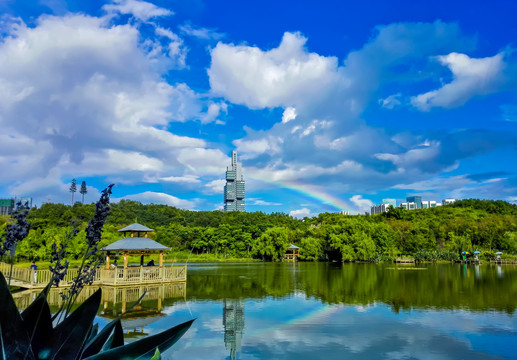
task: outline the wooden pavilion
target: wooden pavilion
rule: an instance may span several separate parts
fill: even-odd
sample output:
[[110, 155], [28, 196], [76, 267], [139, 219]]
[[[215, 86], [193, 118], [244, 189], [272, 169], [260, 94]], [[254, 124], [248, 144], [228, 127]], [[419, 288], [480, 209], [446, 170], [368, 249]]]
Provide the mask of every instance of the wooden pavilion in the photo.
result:
[[101, 250], [106, 252], [106, 269], [110, 269], [110, 259], [112, 255], [122, 254], [124, 257], [124, 268], [128, 268], [128, 255], [141, 255], [140, 266], [144, 266], [144, 256], [159, 253], [159, 266], [163, 267], [163, 255], [169, 248], [153, 240], [148, 238], [148, 232], [152, 232], [154, 230], [137, 223], [135, 223], [119, 230], [124, 236], [123, 238], [101, 249]]
[[[113, 285], [168, 282], [182, 281], [186, 281], [186, 266], [176, 267], [164, 267], [163, 262], [163, 255], [169, 248], [153, 240], [148, 238], [148, 233], [154, 230], [137, 223], [134, 223], [118, 231], [124, 234], [123, 238], [101, 249], [106, 252], [106, 266], [105, 270], [101, 270], [101, 279], [103, 284], [109, 284]], [[144, 267], [144, 256], [153, 254], [159, 254], [159, 262], [157, 267], [153, 264]], [[117, 266], [110, 265], [111, 257], [122, 254], [124, 258], [124, 263], [122, 269]], [[128, 267], [128, 255], [140, 255], [140, 267]]]
[[299, 247], [293, 244], [289, 244], [291, 245], [287, 248], [287, 251], [285, 255], [285, 259], [288, 261], [296, 261], [296, 260], [299, 255]]

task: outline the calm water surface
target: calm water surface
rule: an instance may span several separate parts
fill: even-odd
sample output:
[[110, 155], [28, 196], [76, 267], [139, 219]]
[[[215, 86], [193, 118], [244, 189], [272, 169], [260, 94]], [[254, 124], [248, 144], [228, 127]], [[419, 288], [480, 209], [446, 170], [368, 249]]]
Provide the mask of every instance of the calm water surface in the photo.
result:
[[[517, 266], [431, 265], [421, 267], [363, 264], [291, 263], [255, 263], [251, 264], [189, 264], [187, 288], [165, 286], [150, 289], [145, 301], [123, 323], [128, 341], [159, 332], [194, 317], [198, 318], [190, 330], [163, 357], [170, 359], [455, 359], [517, 359]], [[143, 289], [135, 289], [130, 293], [112, 293], [117, 299], [105, 301], [99, 320], [101, 326], [118, 314]]]

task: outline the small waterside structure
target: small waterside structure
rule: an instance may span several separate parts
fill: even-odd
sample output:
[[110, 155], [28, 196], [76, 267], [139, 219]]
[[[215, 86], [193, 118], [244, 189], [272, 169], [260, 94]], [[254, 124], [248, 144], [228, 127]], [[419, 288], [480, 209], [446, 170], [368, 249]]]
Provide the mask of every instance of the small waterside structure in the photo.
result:
[[285, 256], [286, 261], [292, 261], [292, 262], [296, 261], [299, 256], [299, 247], [293, 244], [290, 244], [290, 245], [287, 249]]
[[[186, 265], [182, 266], [163, 266], [163, 255], [169, 248], [153, 240], [148, 238], [148, 233], [154, 230], [137, 223], [134, 223], [118, 231], [124, 234], [123, 238], [101, 249], [102, 251], [106, 252], [106, 268], [100, 270], [100, 276], [103, 285], [134, 285], [146, 283], [157, 283], [186, 281]], [[140, 255], [140, 267], [128, 267], [128, 255]], [[145, 256], [159, 253], [159, 261], [158, 266], [155, 266], [154, 261], [144, 267], [144, 262]], [[119, 268], [116, 264], [110, 264], [111, 256], [122, 254], [124, 259], [123, 267]]]
[[411, 257], [398, 257], [395, 259], [395, 263], [415, 263], [415, 259]]
[[[106, 253], [106, 264], [104, 268], [98, 268], [92, 285], [123, 286], [127, 285], [132, 286], [143, 284], [155, 284], [181, 282], [186, 282], [186, 265], [178, 266], [163, 266], [163, 256], [169, 248], [147, 237], [147, 233], [153, 230], [140, 224], [135, 223], [118, 231], [124, 234], [123, 238], [101, 249]], [[13, 267], [11, 277], [11, 285], [23, 288], [43, 288], [50, 282], [52, 275], [50, 270], [38, 270], [35, 275], [32, 269]], [[77, 269], [69, 269], [59, 287], [66, 287], [71, 285], [73, 280], [77, 275]], [[129, 255], [140, 255], [140, 266], [129, 266], [128, 259]], [[153, 262], [144, 266], [145, 256], [159, 254], [159, 261], [157, 265]], [[11, 271], [9, 264], [0, 263], [0, 270], [7, 279]], [[116, 265], [116, 261], [111, 264], [111, 257], [123, 255], [124, 261], [122, 268]]]

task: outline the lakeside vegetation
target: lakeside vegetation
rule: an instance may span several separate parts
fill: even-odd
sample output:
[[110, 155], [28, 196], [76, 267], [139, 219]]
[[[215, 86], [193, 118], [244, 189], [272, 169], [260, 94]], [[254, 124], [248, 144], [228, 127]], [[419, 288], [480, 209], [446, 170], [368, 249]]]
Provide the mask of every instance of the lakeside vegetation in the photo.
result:
[[[167, 261], [185, 261], [192, 249], [192, 254], [189, 261], [234, 261], [241, 259], [280, 260], [288, 247], [292, 243], [300, 247], [300, 259], [312, 261], [384, 261], [402, 255], [414, 256], [417, 260], [426, 261], [455, 260], [461, 251], [481, 251], [480, 258], [492, 258], [495, 251], [502, 251], [509, 259], [517, 256], [517, 206], [503, 201], [467, 199], [459, 201], [451, 205], [434, 208], [408, 211], [401, 208], [393, 208], [387, 213], [372, 216], [366, 215], [349, 216], [331, 213], [324, 213], [312, 218], [296, 219], [282, 213], [267, 214], [260, 212], [247, 213], [214, 211], [187, 211], [164, 205], [144, 205], [138, 202], [124, 200], [111, 205], [111, 213], [105, 224], [100, 248], [122, 238], [118, 230], [134, 222], [139, 222], [155, 230], [148, 236], [171, 248]], [[77, 203], [73, 206], [50, 203], [31, 209], [27, 219], [32, 226], [28, 236], [18, 243], [16, 254], [18, 261], [49, 259], [54, 241], [60, 244], [70, 232], [72, 223], [81, 229], [95, 212], [95, 205]], [[78, 232], [76, 237], [68, 241], [70, 257], [77, 260], [85, 251], [85, 231]], [[4, 231], [8, 217], [0, 217], [0, 234]]]

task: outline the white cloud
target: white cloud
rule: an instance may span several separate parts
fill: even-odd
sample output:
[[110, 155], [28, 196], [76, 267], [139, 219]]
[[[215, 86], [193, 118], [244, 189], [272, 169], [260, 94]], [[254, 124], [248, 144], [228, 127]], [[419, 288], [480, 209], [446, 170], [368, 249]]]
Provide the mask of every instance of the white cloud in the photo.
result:
[[121, 198], [113, 198], [112, 201], [117, 202], [123, 199], [137, 201], [141, 202], [145, 204], [163, 204], [180, 208], [185, 209], [193, 209], [195, 205], [193, 201], [181, 199], [165, 193], [147, 191], [142, 193], [137, 194], [127, 195]]
[[[233, 141], [246, 164], [246, 171], [257, 179], [266, 179], [274, 181], [303, 181], [312, 185], [321, 180], [340, 193], [347, 191], [370, 191], [375, 188], [391, 186], [410, 174], [417, 181], [451, 166], [455, 159], [444, 160], [440, 139], [429, 138], [429, 143], [437, 146], [417, 146], [414, 140], [420, 137], [412, 133], [405, 136], [413, 139], [411, 146], [405, 147], [396, 142], [393, 135], [367, 125], [362, 116], [367, 106], [379, 100], [379, 90], [387, 84], [401, 82], [415, 77], [415, 73], [400, 74], [415, 59], [425, 59], [440, 53], [471, 50], [473, 42], [462, 36], [457, 24], [446, 24], [438, 21], [434, 23], [402, 23], [376, 27], [376, 35], [360, 49], [349, 53], [341, 66], [336, 58], [317, 55], [306, 48], [306, 38], [297, 33], [285, 33], [279, 46], [271, 49], [260, 49], [254, 46], [219, 43], [211, 52], [212, 64], [208, 72], [213, 93], [222, 96], [230, 102], [245, 105], [253, 109], [279, 107], [283, 109], [282, 122], [278, 122], [269, 129], [257, 131], [246, 130], [246, 136]], [[403, 101], [398, 93], [381, 100], [381, 104], [389, 108]], [[422, 168], [431, 158], [433, 168]], [[290, 108], [296, 109], [296, 118], [289, 121], [293, 116]]]
[[440, 153], [440, 142], [434, 141], [425, 143], [426, 145], [410, 149], [407, 152], [399, 154], [380, 153], [372, 155], [377, 159], [382, 160], [389, 161], [396, 165], [400, 168], [410, 168], [416, 166], [417, 164], [431, 160], [437, 157]]
[[392, 109], [401, 104], [400, 97], [401, 99], [402, 94], [398, 93], [389, 96], [383, 99], [379, 99], [378, 102], [382, 107], [388, 109]]
[[247, 205], [269, 206], [277, 206], [284, 205], [281, 203], [271, 202], [265, 201], [261, 199], [251, 198], [247, 198], [246, 201], [247, 201]]
[[[11, 184], [10, 191], [17, 191], [41, 193], [36, 182], [20, 182], [19, 179], [33, 178], [55, 182], [54, 186], [60, 186], [61, 180], [74, 177], [103, 175], [110, 180], [130, 184], [152, 178], [157, 179], [171, 173], [171, 168], [181, 166], [175, 156], [185, 159], [183, 149], [208, 147], [203, 139], [173, 134], [167, 130], [169, 122], [214, 118], [216, 112], [212, 104], [183, 83], [171, 85], [163, 80], [162, 76], [168, 69], [176, 67], [167, 53], [154, 52], [141, 41], [141, 34], [137, 25], [112, 25], [108, 19], [78, 14], [68, 14], [62, 17], [44, 16], [37, 19], [34, 26], [29, 27], [19, 19], [5, 18], [4, 29], [6, 35], [0, 43], [0, 124], [3, 130], [0, 140], [4, 149], [0, 158], [0, 165], [12, 170], [0, 172], [0, 184]], [[176, 37], [162, 28], [157, 36], [176, 41]], [[216, 103], [220, 112], [225, 111], [226, 105], [223, 101]]]
[[246, 105], [251, 108], [258, 108], [282, 106], [288, 107], [294, 104], [303, 105], [303, 99], [314, 98], [317, 93], [321, 99], [328, 93], [330, 83], [341, 80], [338, 70], [337, 59], [333, 57], [326, 57], [313, 53], [307, 53], [304, 47], [307, 39], [298, 33], [292, 33], [286, 32], [278, 48], [264, 51], [256, 47], [220, 43], [211, 51], [212, 63], [208, 71], [211, 88], [214, 93], [223, 96], [233, 103]]
[[[186, 67], [186, 57], [188, 49], [184, 44], [183, 40], [177, 35], [168, 29], [161, 28], [158, 25], [155, 29], [156, 34], [163, 37], [167, 38], [169, 41], [167, 45], [167, 53], [169, 58], [173, 60], [177, 68], [181, 69]], [[150, 53], [151, 57], [155, 53], [162, 53], [163, 49], [161, 43], [158, 41], [153, 41], [147, 40], [147, 45], [153, 49]]]
[[241, 159], [248, 159], [267, 152], [269, 155], [276, 154], [281, 152], [282, 148], [283, 139], [279, 137], [272, 136], [268, 136], [252, 140], [247, 140], [239, 139], [234, 141], [233, 144], [236, 146], [237, 150], [241, 155]]
[[218, 119], [219, 117], [222, 113], [227, 114], [228, 107], [226, 103], [224, 102], [209, 102], [208, 107], [206, 111], [207, 112], [202, 115], [201, 115], [200, 119], [202, 123], [208, 123], [215, 122], [218, 124], [223, 124], [225, 123]]
[[296, 119], [297, 113], [296, 114], [296, 109], [293, 107], [288, 107], [284, 110], [282, 118], [282, 123], [286, 123], [292, 120]]
[[118, 13], [122, 14], [131, 15], [138, 19], [142, 21], [147, 21], [152, 18], [157, 17], [170, 16], [174, 14], [173, 12], [167, 9], [161, 8], [151, 3], [143, 1], [135, 0], [113, 0], [111, 4], [107, 4], [103, 6], [104, 10], [109, 13]]
[[129, 170], [144, 171], [142, 172], [153, 171], [160, 171], [163, 167], [163, 162], [157, 159], [149, 157], [137, 152], [132, 151], [126, 152], [118, 150], [110, 149], [105, 151], [106, 158], [108, 170], [110, 167], [111, 169], [115, 167], [122, 171]]
[[355, 207], [355, 211], [359, 213], [363, 213], [367, 212], [370, 213], [370, 209], [374, 204], [371, 200], [362, 198], [362, 195], [353, 195], [349, 200], [353, 203]]
[[199, 39], [210, 40], [218, 40], [224, 37], [224, 34], [219, 33], [212, 29], [205, 28], [201, 27], [196, 28], [191, 25], [187, 23], [179, 27], [182, 34], [183, 34], [195, 37]]
[[437, 177], [430, 179], [409, 183], [402, 184], [398, 184], [392, 187], [395, 189], [410, 189], [416, 191], [431, 191], [442, 190], [449, 191], [453, 189], [458, 189], [466, 186], [474, 182], [467, 177], [468, 176], [462, 175], [445, 178], [443, 177]]
[[164, 182], [177, 183], [185, 183], [196, 184], [201, 182], [201, 181], [198, 176], [192, 175], [186, 175], [184, 176], [176, 176], [162, 177], [157, 180]]
[[217, 179], [207, 183], [204, 185], [205, 191], [205, 193], [210, 194], [223, 194], [224, 192], [224, 186], [226, 182], [226, 180], [222, 179]]
[[363, 166], [353, 161], [345, 160], [338, 165], [330, 167], [324, 167], [310, 164], [302, 166], [298, 166], [293, 164], [275, 163], [262, 168], [247, 167], [247, 172], [255, 178], [262, 179], [267, 179], [270, 181], [294, 181], [303, 179], [305, 182], [309, 183], [314, 179], [324, 175], [334, 175], [346, 172], [350, 173], [360, 171]]
[[481, 58], [471, 58], [464, 54], [454, 52], [447, 55], [437, 57], [439, 63], [449, 68], [453, 75], [453, 81], [444, 85], [440, 88], [411, 98], [411, 103], [421, 111], [428, 111], [433, 107], [441, 107], [450, 108], [462, 105], [475, 96], [489, 94], [498, 90], [504, 85], [505, 81], [503, 74], [506, 65], [504, 61], [504, 52], [491, 57]]
[[231, 163], [230, 158], [217, 149], [193, 148], [179, 150], [180, 151], [177, 156], [177, 160], [195, 174], [202, 175], [219, 175], [224, 173], [227, 166]]
[[289, 216], [293, 217], [298, 218], [310, 217], [311, 213], [310, 209], [306, 208], [301, 208], [303, 209], [294, 210], [290, 211]]

